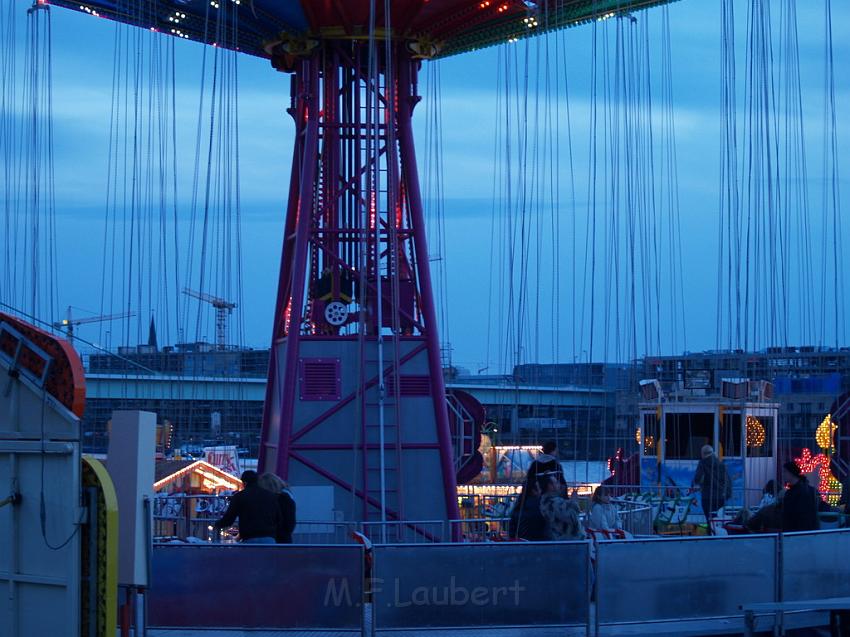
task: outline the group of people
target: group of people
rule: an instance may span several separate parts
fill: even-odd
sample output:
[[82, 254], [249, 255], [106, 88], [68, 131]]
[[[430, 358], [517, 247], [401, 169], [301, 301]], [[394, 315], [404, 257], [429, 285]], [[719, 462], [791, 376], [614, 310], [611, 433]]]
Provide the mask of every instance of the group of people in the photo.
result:
[[[510, 538], [532, 541], [575, 540], [586, 538], [576, 491], [568, 495], [562, 467], [556, 457], [557, 449], [555, 442], [547, 442], [529, 469], [520, 496], [511, 511], [509, 529]], [[227, 511], [213, 526], [216, 534], [238, 521], [240, 541], [247, 544], [292, 543], [292, 536], [296, 523], [296, 506], [294, 496], [286, 483], [274, 473], [259, 474], [249, 469], [241, 474], [243, 489], [232, 496]], [[743, 511], [735, 521], [756, 532], [767, 530], [798, 531], [818, 530], [819, 526], [818, 512], [823, 502], [795, 462], [789, 460], [783, 466], [783, 479], [788, 489], [778, 489], [774, 480], [769, 481], [763, 491], [762, 499], [753, 511]], [[701, 502], [710, 533], [713, 533], [712, 517], [731, 498], [732, 482], [724, 463], [715, 455], [712, 447], [706, 444], [701, 451], [701, 457], [691, 487], [701, 492]], [[588, 528], [600, 531], [622, 531], [622, 526], [618, 511], [605, 485], [600, 485], [594, 492], [587, 518]]]
[[295, 499], [287, 484], [278, 476], [272, 473], [258, 475], [256, 471], [249, 470], [242, 472], [241, 479], [244, 488], [232, 496], [228, 508], [220, 520], [213, 525], [216, 537], [222, 529], [229, 528], [238, 520], [240, 542], [247, 544], [259, 544], [292, 543], [292, 536], [296, 523], [296, 506]]
[[[587, 536], [582, 522], [576, 491], [568, 496], [562, 468], [555, 455], [557, 450], [554, 441], [543, 444], [542, 452], [530, 466], [521, 493], [510, 514], [509, 535], [512, 539], [535, 541], [583, 539]], [[816, 489], [810, 484], [796, 463], [789, 461], [783, 465], [783, 483], [788, 485], [788, 489], [778, 489], [773, 479], [764, 488], [762, 499], [753, 511], [743, 511], [735, 521], [752, 531], [779, 530], [787, 532], [816, 530], [820, 528], [818, 513], [823, 504]], [[712, 518], [732, 497], [732, 480], [723, 462], [716, 456], [712, 447], [706, 444], [701, 451], [701, 456], [691, 487], [700, 491], [702, 508], [710, 533], [714, 533]], [[610, 493], [605, 485], [601, 485], [594, 491], [587, 517], [587, 528], [606, 532], [623, 530], [617, 508], [611, 501]]]
[[[764, 486], [762, 498], [753, 512], [743, 511], [734, 522], [742, 524], [752, 531], [779, 530], [786, 532], [816, 530], [820, 528], [818, 514], [822, 501], [816, 489], [810, 485], [795, 462], [789, 461], [783, 465], [783, 483], [788, 485], [788, 489], [778, 489], [773, 479]], [[731, 499], [732, 483], [727, 470], [710, 445], [705, 445], [701, 451], [702, 457], [698, 465], [691, 487], [700, 490], [702, 507], [710, 533], [714, 533], [711, 517]]]
[[[543, 445], [543, 451], [530, 466], [520, 495], [511, 512], [509, 526], [509, 536], [513, 539], [537, 541], [580, 540], [587, 536], [582, 523], [576, 490], [568, 495], [562, 468], [556, 457], [557, 448], [554, 442], [548, 442]], [[588, 518], [589, 527], [601, 531], [622, 530], [618, 512], [605, 486], [601, 485], [594, 492]]]
[[787, 461], [783, 467], [783, 481], [788, 485], [788, 489], [780, 489], [774, 480], [770, 480], [764, 487], [761, 500], [752, 511], [744, 510], [737, 516], [734, 522], [744, 526], [751, 532], [757, 532], [781, 530], [786, 532], [818, 530], [820, 526], [818, 512], [829, 507], [820, 497], [817, 491], [808, 481], [794, 461]]

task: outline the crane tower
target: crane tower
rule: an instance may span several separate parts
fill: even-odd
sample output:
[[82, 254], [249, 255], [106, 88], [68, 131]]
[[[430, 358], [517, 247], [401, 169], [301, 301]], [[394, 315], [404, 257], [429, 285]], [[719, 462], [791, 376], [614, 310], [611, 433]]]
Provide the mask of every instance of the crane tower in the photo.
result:
[[188, 288], [184, 288], [183, 293], [189, 296], [210, 304], [215, 309], [216, 339], [216, 348], [223, 351], [227, 346], [227, 327], [228, 317], [237, 306], [237, 304], [215, 296], [206, 293], [193, 290]]

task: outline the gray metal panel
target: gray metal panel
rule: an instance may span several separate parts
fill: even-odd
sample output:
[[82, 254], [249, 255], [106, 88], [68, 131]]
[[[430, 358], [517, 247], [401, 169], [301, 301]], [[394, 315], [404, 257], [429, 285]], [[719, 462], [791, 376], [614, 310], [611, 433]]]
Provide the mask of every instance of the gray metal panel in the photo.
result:
[[[447, 519], [436, 419], [432, 397], [406, 396], [396, 397], [388, 390], [384, 411], [386, 454], [386, 480], [387, 506], [390, 511], [398, 511], [399, 492], [403, 501], [402, 518], [410, 520]], [[376, 502], [379, 498], [379, 415], [377, 385], [372, 385], [361, 398], [348, 401], [317, 426], [309, 430], [294, 443], [293, 450], [315, 467], [331, 472], [348, 485], [334, 484], [334, 509], [339, 520], [363, 520], [362, 499], [352, 497], [351, 484], [359, 491], [363, 491], [364, 471], [363, 434], [361, 408], [365, 411], [366, 441], [373, 446], [367, 451], [369, 469], [366, 473], [369, 495]], [[344, 401], [358, 390], [360, 382], [378, 376], [375, 342], [368, 342], [364, 356], [364, 374], [360, 374], [359, 362], [361, 357], [357, 340], [306, 339], [300, 343], [299, 355], [303, 358], [339, 358], [341, 362], [340, 394]], [[338, 405], [339, 401], [305, 401], [295, 400], [295, 433]], [[328, 477], [295, 458], [289, 465], [288, 481], [295, 486], [332, 484]], [[401, 364], [401, 375], [425, 374], [428, 368], [427, 350], [423, 349]], [[399, 360], [423, 345], [420, 339], [402, 339], [399, 343]], [[390, 340], [384, 347], [384, 366], [389, 369], [393, 360], [393, 344]], [[400, 472], [394, 445], [400, 433], [405, 448], [401, 452]], [[422, 475], [437, 476], [436, 480], [421, 480]], [[378, 518], [377, 508], [372, 508], [370, 518]], [[399, 400], [400, 415], [396, 415], [396, 400]], [[337, 448], [326, 448], [330, 442]]]
[[783, 534], [783, 601], [793, 601], [850, 596], [850, 530], [836, 530], [805, 533], [797, 533]]
[[[21, 504], [0, 508], [0, 590], [0, 635], [12, 637], [39, 635], [64, 635], [80, 626], [80, 544], [79, 527], [83, 514], [80, 504], [80, 420], [65, 407], [22, 374], [17, 380], [2, 373], [4, 391], [0, 393], [0, 471], [1, 499], [15, 487], [22, 496]], [[2, 362], [0, 372], [8, 371], [8, 362]]]
[[773, 535], [743, 537], [691, 538], [600, 542], [597, 547], [597, 619], [600, 624], [641, 622], [664, 620], [734, 616], [741, 614], [738, 608], [739, 604], [775, 601], [776, 539]]
[[361, 546], [248, 545], [162, 545], [154, 548], [152, 563], [152, 586], [148, 594], [149, 623], [152, 627], [169, 628], [332, 630], [363, 631], [363, 551]]
[[[2, 398], [0, 396], [0, 439], [23, 440], [49, 440], [79, 442], [80, 438], [79, 419], [55, 398], [51, 394], [44, 395], [40, 388], [23, 375], [9, 385], [4, 379]], [[7, 378], [5, 372], [8, 368], [4, 365], [0, 365], [0, 369], [4, 370], [3, 379]]]
[[[22, 504], [0, 508], [0, 596], [0, 635], [12, 637], [28, 637], [32, 635], [65, 635], [69, 626], [79, 626], [80, 598], [80, 542], [78, 523], [84, 513], [79, 505], [80, 460], [78, 443], [62, 442], [69, 452], [40, 454], [26, 441], [2, 440], [0, 455], [0, 485], [12, 485], [14, 479], [22, 496]], [[44, 498], [46, 516], [43, 531], [40, 510], [42, 494]], [[45, 445], [55, 448], [53, 442]]]
[[586, 625], [589, 611], [589, 542], [563, 543], [512, 543], [492, 544], [376, 546], [374, 550], [374, 574], [379, 584], [373, 588], [374, 623], [377, 631], [410, 628], [487, 628], [517, 626], [549, 626]]
[[[444, 496], [442, 480], [438, 477], [442, 475], [439, 453], [433, 450], [406, 450], [404, 457], [402, 471], [403, 488], [407, 494], [404, 504], [404, 515], [406, 519], [436, 519], [445, 518], [445, 510], [443, 506], [437, 507], [435, 503], [442, 503]], [[436, 478], [425, 478], [432, 475]]]
[[[360, 355], [357, 341], [305, 340], [300, 344], [299, 355], [303, 358], [337, 358], [341, 359], [340, 376], [340, 393], [343, 400], [352, 395], [358, 388], [361, 381], [375, 378], [378, 374], [375, 345], [372, 341], [367, 344], [362, 378], [359, 367]], [[401, 402], [402, 420], [406, 442], [432, 442], [436, 440], [436, 432], [433, 423], [433, 406], [429, 397], [403, 397]], [[348, 437], [360, 441], [361, 402], [360, 398], [349, 402], [335, 413], [327, 422], [305, 434], [300, 441], [304, 443], [341, 442], [345, 439], [337, 433], [329, 439], [327, 432], [329, 426], [340, 428]], [[295, 401], [295, 432], [336, 405], [338, 401]], [[401, 374], [427, 374], [427, 351], [423, 350], [401, 365]], [[377, 384], [373, 384], [362, 397], [369, 422], [377, 422], [377, 409], [378, 395]], [[415, 341], [400, 341], [399, 358], [403, 357], [422, 343]], [[411, 399], [418, 408], [412, 415], [415, 421], [427, 416], [426, 426], [418, 426], [414, 423], [408, 424], [411, 414], [406, 405]], [[389, 423], [389, 418], [395, 421], [395, 398], [387, 395], [385, 413]], [[384, 347], [384, 367], [388, 368], [393, 363], [393, 346], [389, 341]]]

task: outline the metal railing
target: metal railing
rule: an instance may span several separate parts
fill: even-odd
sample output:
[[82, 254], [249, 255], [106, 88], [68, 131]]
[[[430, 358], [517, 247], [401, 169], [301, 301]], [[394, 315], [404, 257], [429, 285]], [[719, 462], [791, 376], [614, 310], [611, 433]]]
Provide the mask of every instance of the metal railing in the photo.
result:
[[[270, 547], [249, 545], [232, 549], [213, 545], [196, 547], [156, 546], [153, 552], [153, 586], [149, 594], [151, 625], [158, 628], [256, 629], [297, 629], [308, 634], [396, 635], [402, 630], [448, 634], [477, 634], [488, 629], [519, 628], [524, 635], [550, 635], [568, 626], [590, 636], [636, 630], [650, 634], [654, 625], [667, 634], [699, 624], [699, 630], [716, 634], [742, 633], [745, 625], [742, 605], [786, 601], [803, 602], [798, 613], [763, 613], [756, 618], [760, 629], [825, 625], [827, 618], [817, 611], [817, 599], [850, 596], [850, 530], [752, 536], [598, 541], [595, 548], [587, 541], [558, 542], [376, 545], [370, 556], [349, 546]], [[260, 586], [246, 594], [252, 599], [244, 613], [232, 613], [236, 590], [227, 586], [209, 586], [224, 573], [236, 581], [274, 582], [285, 576], [299, 582], [292, 604], [277, 604], [275, 586]], [[457, 520], [456, 524], [476, 525], [478, 520]], [[804, 600], [814, 600], [808, 611]]]
[[[294, 542], [305, 544], [337, 544], [354, 542], [353, 533], [360, 533], [375, 543], [444, 543], [459, 539], [462, 543], [507, 540], [510, 514], [515, 495], [491, 496], [486, 511], [494, 515], [480, 515], [480, 508], [471, 508], [472, 516], [457, 520], [369, 521], [299, 520], [293, 535]], [[235, 541], [236, 531], [232, 529], [217, 538], [212, 538], [212, 526], [226, 511], [228, 498], [224, 496], [169, 495], [154, 499], [154, 534], [160, 541], [177, 540], [194, 542]], [[660, 495], [654, 492], [632, 493], [611, 500], [618, 508], [623, 529], [636, 536], [652, 535], [658, 522], [676, 532], [677, 525], [705, 525], [698, 493], [687, 494], [682, 487], [668, 487], [673, 496]], [[846, 518], [839, 513], [823, 513], [823, 528], [835, 528], [846, 524]], [[741, 507], [726, 507], [724, 515], [715, 519], [715, 523], [731, 522]], [[585, 518], [591, 506], [589, 498], [580, 496], [579, 504]]]
[[[508, 539], [510, 507], [501, 507], [497, 516], [474, 516], [455, 520], [371, 521], [298, 520], [293, 536], [294, 544], [343, 544], [356, 542], [355, 533], [363, 535], [374, 543], [400, 544], [503, 541]], [[226, 529], [214, 538], [213, 524], [227, 511], [227, 496], [171, 495], [155, 497], [153, 509], [154, 536], [158, 542], [178, 541], [193, 542], [236, 542], [236, 528]], [[652, 506], [638, 501], [614, 500], [619, 510], [623, 529], [634, 535], [649, 535], [652, 531]], [[587, 498], [579, 501], [584, 512], [590, 507]]]
[[618, 509], [623, 529], [634, 536], [647, 536], [653, 534], [653, 528], [654, 518], [652, 506], [640, 502], [624, 500], [615, 500], [614, 502]]
[[450, 521], [450, 526], [453, 531], [457, 531], [453, 537], [459, 538], [463, 542], [479, 542], [496, 541], [507, 539], [508, 533], [509, 517], [487, 518], [472, 518]]
[[[377, 543], [412, 543], [451, 542], [453, 537], [465, 541], [493, 541], [507, 538], [509, 516], [517, 495], [478, 495], [479, 505], [463, 510], [472, 514], [460, 520], [445, 520], [366, 522], [323, 520], [299, 520], [293, 538], [296, 543], [313, 544], [326, 543], [335, 544], [352, 542], [352, 533], [360, 533]], [[628, 492], [611, 501], [618, 507], [624, 530], [634, 535], [649, 535], [653, 533], [653, 524], [668, 514], [683, 517], [678, 523], [692, 522], [698, 524], [703, 522], [698, 492], [691, 493], [684, 487], [674, 486], [646, 489], [634, 486], [618, 487]], [[228, 496], [174, 494], [154, 498], [154, 534], [159, 540], [212, 541], [212, 525], [226, 512]], [[733, 519], [741, 507], [726, 507], [721, 522]], [[844, 521], [829, 513], [825, 521], [827, 528], [841, 525]], [[590, 508], [590, 499], [583, 495], [578, 501], [585, 514]], [[221, 541], [235, 541], [235, 530], [214, 539]], [[679, 504], [682, 511], [670, 511]], [[757, 488], [743, 491], [760, 492]]]
[[191, 495], [170, 495], [153, 498], [153, 532], [155, 537], [161, 540], [170, 539], [186, 540], [192, 538], [202, 541], [210, 541], [212, 537], [212, 525], [221, 518], [226, 510], [229, 499], [223, 496]]

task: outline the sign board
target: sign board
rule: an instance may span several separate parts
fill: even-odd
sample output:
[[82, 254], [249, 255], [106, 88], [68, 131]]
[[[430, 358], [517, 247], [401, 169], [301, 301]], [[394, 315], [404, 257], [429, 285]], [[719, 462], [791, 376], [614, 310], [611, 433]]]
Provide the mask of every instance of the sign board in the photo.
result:
[[228, 445], [226, 446], [204, 447], [204, 458], [206, 462], [234, 476], [241, 476], [242, 470], [236, 445]]

